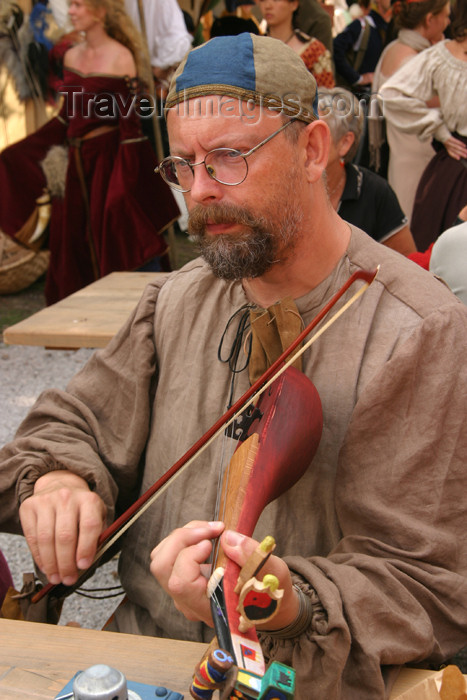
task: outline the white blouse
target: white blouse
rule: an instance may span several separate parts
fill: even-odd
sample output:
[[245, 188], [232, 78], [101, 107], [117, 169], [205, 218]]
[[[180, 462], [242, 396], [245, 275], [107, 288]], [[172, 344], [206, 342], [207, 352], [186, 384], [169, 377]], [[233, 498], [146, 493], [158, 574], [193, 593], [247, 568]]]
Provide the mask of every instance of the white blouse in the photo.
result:
[[[383, 100], [384, 117], [398, 129], [405, 132], [417, 134], [422, 141], [433, 137], [444, 143], [454, 131], [467, 137], [467, 63], [453, 56], [446, 46], [447, 41], [442, 41], [420, 53], [394, 73], [379, 90]], [[441, 108], [428, 108], [426, 102], [438, 94]]]
[[[165, 69], [177, 64], [181, 61], [187, 51], [191, 48], [192, 38], [187, 30], [182, 12], [176, 0], [143, 0], [143, 7], [151, 65], [156, 68]], [[137, 0], [125, 0], [125, 10], [141, 32], [141, 25]]]

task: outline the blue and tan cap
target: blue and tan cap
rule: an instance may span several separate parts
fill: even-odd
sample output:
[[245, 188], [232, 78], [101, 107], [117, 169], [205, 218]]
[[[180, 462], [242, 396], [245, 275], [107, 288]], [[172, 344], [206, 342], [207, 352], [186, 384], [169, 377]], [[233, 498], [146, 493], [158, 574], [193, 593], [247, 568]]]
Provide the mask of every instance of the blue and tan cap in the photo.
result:
[[239, 35], [217, 37], [190, 51], [181, 62], [172, 79], [165, 105], [165, 112], [176, 105], [194, 98], [210, 95], [226, 96], [253, 103], [263, 107], [309, 123], [317, 118], [317, 86], [315, 80], [300, 57], [282, 41], [268, 37], [244, 33]]

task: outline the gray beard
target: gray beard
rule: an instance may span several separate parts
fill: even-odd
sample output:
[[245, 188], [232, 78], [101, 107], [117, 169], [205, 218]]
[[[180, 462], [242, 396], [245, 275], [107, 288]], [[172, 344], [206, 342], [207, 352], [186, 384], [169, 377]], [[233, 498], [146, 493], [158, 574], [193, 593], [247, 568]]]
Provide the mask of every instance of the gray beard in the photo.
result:
[[[284, 211], [277, 215], [256, 217], [246, 209], [235, 205], [218, 204], [207, 207], [196, 206], [190, 213], [188, 224], [188, 232], [191, 239], [195, 242], [200, 253], [217, 277], [227, 280], [236, 280], [260, 277], [279, 261], [283, 262], [293, 250], [296, 243], [301, 217], [298, 207], [287, 204]], [[247, 229], [235, 235], [223, 234], [212, 236], [206, 235], [206, 224], [208, 220], [214, 223], [238, 223]]]

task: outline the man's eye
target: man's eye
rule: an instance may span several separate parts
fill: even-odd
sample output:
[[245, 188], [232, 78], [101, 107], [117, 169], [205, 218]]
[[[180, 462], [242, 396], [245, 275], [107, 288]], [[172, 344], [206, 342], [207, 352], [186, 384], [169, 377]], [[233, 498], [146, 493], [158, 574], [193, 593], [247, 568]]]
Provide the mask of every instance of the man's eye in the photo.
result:
[[241, 152], [236, 150], [230, 150], [232, 151], [228, 151], [226, 155], [228, 159], [236, 159], [241, 157]]
[[215, 162], [220, 163], [231, 164], [237, 162], [242, 159], [241, 156], [241, 152], [234, 149], [230, 150], [220, 151], [215, 154]]
[[190, 164], [186, 161], [181, 161], [183, 162], [179, 162], [176, 164], [177, 170], [182, 171], [190, 170], [191, 168]]

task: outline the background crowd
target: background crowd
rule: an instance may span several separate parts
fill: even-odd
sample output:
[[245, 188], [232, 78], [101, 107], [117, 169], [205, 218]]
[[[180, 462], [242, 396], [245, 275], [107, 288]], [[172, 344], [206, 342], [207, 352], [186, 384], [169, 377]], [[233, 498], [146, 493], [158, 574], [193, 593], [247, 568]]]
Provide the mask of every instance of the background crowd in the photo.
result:
[[[327, 174], [331, 201], [340, 214], [376, 239], [429, 268], [432, 245], [442, 232], [465, 219], [463, 210], [467, 202], [467, 123], [464, 105], [467, 88], [466, 0], [361, 0], [348, 6], [345, 0], [232, 0], [191, 3], [171, 0], [73, 0], [68, 10], [66, 0], [41, 0], [24, 12], [11, 0], [5, 0], [0, 19], [0, 52], [5, 60], [4, 78], [12, 81], [21, 100], [46, 103], [55, 116], [44, 125], [0, 153], [0, 292], [14, 292], [28, 285], [46, 269], [46, 302], [52, 303], [113, 270], [169, 269], [172, 225], [184, 227], [184, 204], [151, 171], [168, 152], [164, 121], [159, 117], [172, 73], [188, 49], [216, 36], [245, 32], [269, 35], [291, 46], [315, 78], [327, 105], [325, 117], [332, 129], [333, 147]], [[95, 110], [90, 116], [73, 91], [86, 93], [85, 101], [112, 95], [122, 103], [147, 97], [129, 116]], [[11, 270], [16, 264], [18, 276], [12, 280]]]

